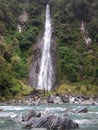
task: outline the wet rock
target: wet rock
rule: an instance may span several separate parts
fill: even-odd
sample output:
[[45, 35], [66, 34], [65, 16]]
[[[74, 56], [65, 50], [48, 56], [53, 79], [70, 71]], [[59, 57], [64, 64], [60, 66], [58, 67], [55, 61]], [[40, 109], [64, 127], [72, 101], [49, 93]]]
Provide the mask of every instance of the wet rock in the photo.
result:
[[65, 130], [67, 127], [67, 129], [71, 129], [72, 127], [72, 129], [79, 128], [79, 127], [78, 123], [74, 123], [73, 121], [69, 119], [67, 123], [66, 124]]
[[22, 116], [22, 121], [25, 122], [30, 120], [31, 118], [36, 116], [36, 112], [34, 110], [30, 110], [30, 111]]
[[10, 117], [12, 121], [22, 123], [22, 114], [18, 114], [18, 115], [13, 116], [15, 117], [12, 116]]
[[50, 112], [48, 108], [47, 108], [43, 111], [39, 111], [41, 112], [37, 113], [36, 117], [40, 117], [44, 116], [48, 114], [50, 114]]
[[53, 115], [49, 114], [51, 115], [47, 115], [37, 118], [33, 118], [27, 122], [27, 123], [26, 127], [31, 128], [45, 128], [55, 130], [59, 130], [63, 129], [61, 130], [70, 129], [79, 128], [79, 125], [71, 120], [62, 116]]
[[41, 117], [41, 112], [40, 112], [35, 116], [37, 117]]
[[87, 113], [88, 112], [87, 108], [84, 108], [77, 111], [79, 113]]

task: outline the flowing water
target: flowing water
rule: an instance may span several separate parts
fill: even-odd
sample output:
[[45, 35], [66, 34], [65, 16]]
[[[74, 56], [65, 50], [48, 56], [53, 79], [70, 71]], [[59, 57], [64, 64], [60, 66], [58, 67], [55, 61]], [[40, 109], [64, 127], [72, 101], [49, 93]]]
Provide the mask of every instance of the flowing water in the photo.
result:
[[[76, 130], [98, 130], [98, 106], [91, 105], [85, 106], [87, 105], [82, 106], [84, 105], [77, 105], [79, 104], [73, 105], [75, 104], [69, 104], [55, 105], [51, 104], [53, 105], [48, 105], [44, 106], [46, 105], [38, 106], [0, 106], [0, 109], [3, 109], [3, 112], [0, 112], [0, 130], [30, 130], [30, 129], [25, 129], [20, 123], [16, 123], [10, 120], [10, 117], [13, 117], [18, 114], [22, 114], [29, 111], [29, 110], [33, 109], [37, 112], [41, 111], [45, 111], [45, 109], [48, 109], [50, 113], [56, 114], [63, 115], [66, 117], [68, 117], [73, 120], [79, 123], [80, 128]], [[72, 113], [71, 110], [78, 110], [76, 109], [85, 108], [83, 107], [87, 107], [88, 111], [87, 113]], [[65, 113], [64, 110], [67, 108], [70, 112]], [[36, 129], [32, 129], [33, 130], [35, 130], [37, 130]], [[38, 130], [42, 130], [41, 129], [37, 129]]]
[[45, 30], [43, 38], [41, 42], [42, 48], [42, 54], [40, 68], [38, 79], [38, 85], [37, 89], [42, 89], [50, 91], [52, 86], [52, 69], [53, 71], [52, 66], [52, 64], [50, 51], [51, 43], [51, 33], [52, 33], [51, 29], [51, 25], [50, 12], [49, 5], [47, 5], [46, 10], [46, 15], [45, 26]]

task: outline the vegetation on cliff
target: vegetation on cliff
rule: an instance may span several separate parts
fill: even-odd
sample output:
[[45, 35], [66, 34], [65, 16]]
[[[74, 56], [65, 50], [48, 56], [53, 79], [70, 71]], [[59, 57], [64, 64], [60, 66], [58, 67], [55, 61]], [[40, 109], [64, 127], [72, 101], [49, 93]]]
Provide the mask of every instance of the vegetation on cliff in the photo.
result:
[[[98, 31], [97, 26], [98, 14], [97, 16], [98, 11], [97, 7], [98, 3], [96, 0], [93, 1], [89, 0], [71, 0], [67, 1], [61, 0], [56, 1], [54, 0], [50, 0], [51, 4], [53, 21], [54, 27], [54, 34], [56, 38], [57, 42], [58, 50], [58, 56], [59, 70], [60, 68], [59, 75], [60, 80], [61, 78], [61, 83], [67, 80], [68, 80], [71, 82], [85, 82], [85, 85], [93, 84], [94, 85], [98, 85], [97, 78], [98, 80], [98, 55], [97, 50], [98, 52], [97, 35]], [[84, 22], [86, 31], [84, 34], [81, 31], [82, 22]], [[90, 42], [87, 44], [85, 40], [86, 36], [87, 37], [91, 38], [91, 42]]]
[[[5, 0], [0, 0], [0, 97], [8, 97], [16, 95], [22, 91], [24, 84], [28, 85], [28, 79], [30, 63], [32, 58], [32, 47], [36, 44], [38, 37], [42, 34], [44, 26], [45, 12], [46, 5], [47, 1], [50, 5], [53, 29], [53, 36], [55, 38], [57, 45], [57, 61], [58, 71], [59, 85], [67, 82], [72, 83], [78, 83], [82, 82], [92, 90], [92, 85], [98, 85], [98, 7], [97, 9], [98, 1], [96, 0], [57, 0], [9, 0], [11, 1]], [[25, 21], [20, 20], [19, 17], [24, 13], [22, 12], [26, 12], [29, 18]], [[87, 30], [84, 35], [81, 31], [81, 25], [83, 21]], [[91, 42], [87, 45], [83, 35], [91, 37]], [[22, 29], [22, 33], [19, 33], [18, 29], [18, 25], [21, 25]]]

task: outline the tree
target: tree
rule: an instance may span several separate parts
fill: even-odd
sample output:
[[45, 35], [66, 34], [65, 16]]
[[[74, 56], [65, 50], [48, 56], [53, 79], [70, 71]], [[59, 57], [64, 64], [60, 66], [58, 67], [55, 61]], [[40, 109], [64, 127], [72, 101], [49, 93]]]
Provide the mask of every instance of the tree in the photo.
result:
[[72, 5], [73, 9], [73, 10], [75, 14], [79, 19], [81, 21], [89, 21], [91, 18], [92, 14], [92, 10], [90, 8], [90, 4], [86, 1], [88, 0], [74, 0], [73, 3], [73, 7]]
[[61, 72], [62, 74], [67, 76], [69, 80], [73, 82], [73, 81], [77, 81], [78, 77], [78, 73], [80, 64], [80, 57], [78, 53], [79, 52], [75, 52], [77, 51], [71, 49], [64, 46], [62, 47], [60, 47], [59, 50], [59, 58], [61, 65]]

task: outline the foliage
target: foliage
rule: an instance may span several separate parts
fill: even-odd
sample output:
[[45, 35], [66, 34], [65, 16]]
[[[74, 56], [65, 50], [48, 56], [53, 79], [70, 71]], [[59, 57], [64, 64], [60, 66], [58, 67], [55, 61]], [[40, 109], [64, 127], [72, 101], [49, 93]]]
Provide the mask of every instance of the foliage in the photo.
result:
[[92, 14], [92, 10], [90, 8], [90, 3], [86, 0], [74, 0], [73, 3], [73, 10], [75, 14], [80, 20], [80, 21], [84, 20], [82, 21], [87, 21], [91, 19]]
[[[57, 44], [58, 50], [58, 65], [60, 82], [62, 83], [66, 82], [66, 78], [67, 79], [71, 82], [75, 81], [76, 82], [84, 81], [87, 82], [92, 83], [96, 83], [97, 85], [97, 81], [98, 75], [97, 77], [98, 60], [97, 55], [98, 57], [97, 51], [98, 45], [97, 43], [98, 39], [97, 35], [98, 29], [97, 31], [98, 11], [97, 6], [98, 2], [95, 0], [94, 1], [88, 0], [71, 0], [67, 1], [61, 0], [56, 1], [54, 0], [50, 0], [50, 3], [53, 20], [54, 29], [54, 33]], [[92, 39], [92, 43], [88, 45], [86, 45], [83, 34], [81, 32], [81, 23], [83, 20], [86, 24], [85, 25], [87, 32], [88, 33], [84, 35], [88, 35]]]
[[12, 61], [11, 62], [12, 66], [12, 70], [14, 74], [15, 78], [20, 79], [26, 76], [26, 75], [28, 71], [28, 69], [25, 62], [17, 56], [13, 57], [12, 56]]
[[77, 81], [78, 77], [79, 68], [80, 62], [80, 57], [78, 53], [74, 50], [68, 48], [64, 46], [65, 47], [60, 47], [59, 54], [60, 52], [59, 57], [61, 66], [62, 70], [61, 68], [62, 73], [65, 73], [67, 76], [69, 80], [73, 82], [73, 81]]
[[98, 19], [92, 19], [88, 25], [88, 27], [89, 33], [91, 38], [94, 39], [95, 42], [98, 42]]
[[36, 40], [39, 32], [39, 29], [37, 27], [33, 27], [33, 29], [31, 26], [31, 28], [24, 32], [20, 35], [18, 35], [20, 36], [16, 38], [19, 40], [19, 45], [21, 50], [23, 51], [30, 48], [31, 47], [33, 43], [35, 43]]
[[69, 95], [74, 93], [75, 94], [80, 95], [84, 95], [89, 96], [98, 95], [98, 87], [94, 85], [88, 84], [87, 86], [86, 84], [82, 82], [82, 84], [80, 83], [74, 84], [76, 83], [72, 84], [66, 84], [68, 83], [59, 86], [59, 87], [56, 88], [53, 94], [57, 93], [62, 94], [69, 94]]
[[15, 97], [13, 96], [28, 94], [31, 90], [31, 88], [25, 85], [17, 80], [15, 80], [12, 76], [7, 74], [8, 73], [0, 73], [0, 97], [1, 99], [0, 100], [4, 98], [3, 97], [7, 98], [8, 99], [12, 97], [12, 96]]
[[[0, 96], [3, 97], [10, 97], [13, 95], [17, 95], [25, 93], [26, 94], [30, 90], [24, 83], [20, 82], [21, 80], [28, 83], [28, 76], [30, 63], [27, 63], [27, 62], [29, 58], [29, 49], [36, 43], [38, 35], [39, 35], [43, 26], [44, 17], [43, 13], [44, 13], [46, 1], [38, 0], [37, 1], [35, 0], [29, 2], [25, 0], [17, 0], [19, 1], [14, 0], [6, 1], [0, 0], [0, 45]], [[28, 16], [28, 20], [25, 22], [23, 22], [19, 21], [19, 15], [20, 17], [22, 13], [23, 15], [23, 11], [27, 12]], [[19, 33], [17, 29], [17, 25], [20, 24], [23, 28], [22, 33]]]
[[0, 57], [0, 72], [1, 72], [6, 68], [7, 64], [5, 59], [1, 56]]
[[[48, 3], [50, 4], [51, 14], [53, 29], [53, 36], [57, 44], [57, 60], [58, 72], [60, 84], [65, 83], [67, 79], [70, 82], [75, 82], [79, 83], [85, 81], [85, 84], [91, 84], [98, 85], [98, 28], [98, 0], [56, 0], [29, 0], [31, 1], [25, 0], [0, 0], [0, 96], [11, 97], [9, 96], [14, 95], [22, 94], [22, 91], [25, 87], [25, 94], [28, 90], [28, 86], [24, 85], [23, 81], [28, 84], [28, 79], [30, 63], [30, 59], [31, 55], [30, 51], [36, 43], [38, 38], [42, 33], [44, 29], [45, 12], [46, 4]], [[80, 27], [82, 21], [84, 21], [87, 32], [85, 35], [89, 36], [92, 40], [91, 44], [86, 44], [84, 39], [84, 35], [81, 31]], [[19, 16], [25, 11], [28, 15], [28, 20], [24, 22], [19, 22]], [[87, 90], [86, 87], [79, 86], [75, 88], [77, 92], [82, 91], [80, 92], [85, 94]], [[19, 23], [22, 27], [22, 33], [18, 33], [17, 26]], [[90, 88], [95, 94], [95, 89], [97, 92], [97, 88], [94, 86]], [[70, 88], [75, 92], [72, 88], [73, 86]], [[65, 89], [67, 89], [68, 85]], [[57, 90], [60, 91], [60, 89]]]
[[13, 86], [14, 84], [12, 76], [11, 76], [7, 74], [2, 72], [1, 74], [0, 72], [0, 95], [2, 96], [6, 96], [4, 97], [10, 96], [11, 92], [10, 90]]

